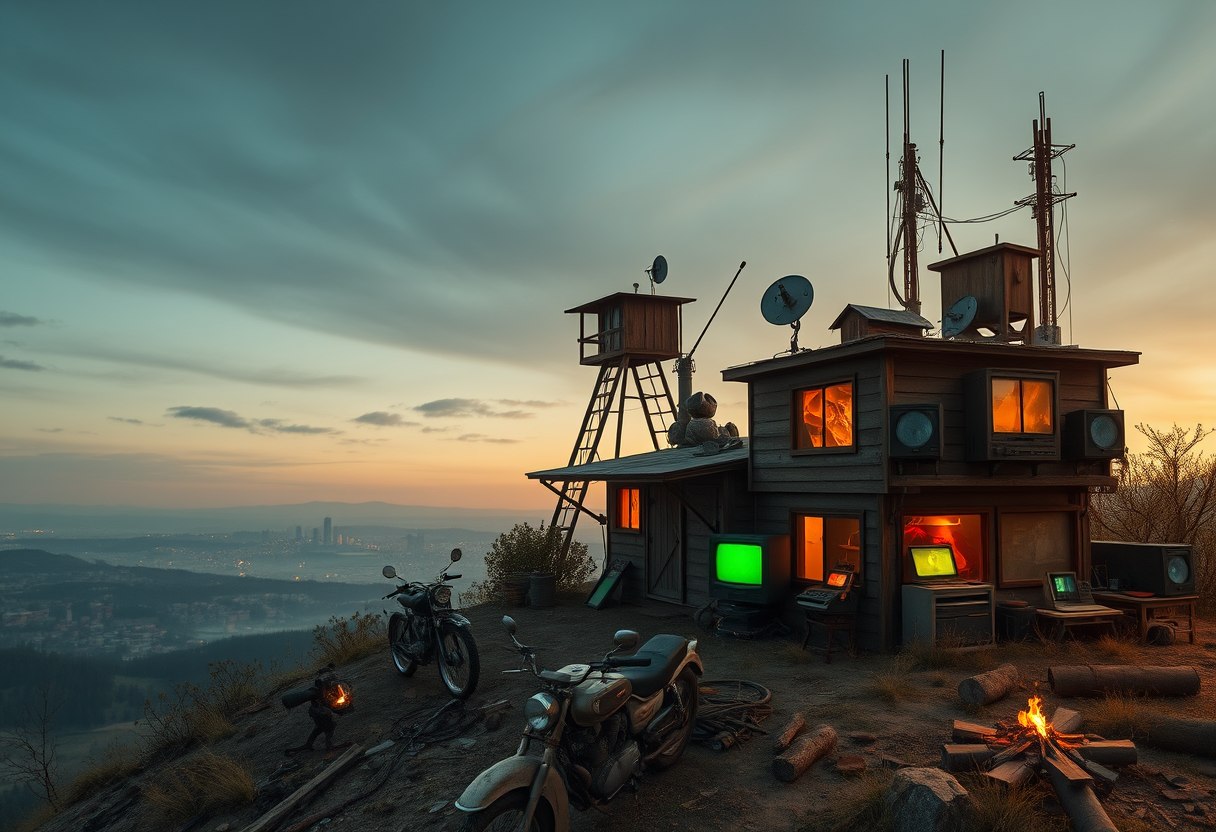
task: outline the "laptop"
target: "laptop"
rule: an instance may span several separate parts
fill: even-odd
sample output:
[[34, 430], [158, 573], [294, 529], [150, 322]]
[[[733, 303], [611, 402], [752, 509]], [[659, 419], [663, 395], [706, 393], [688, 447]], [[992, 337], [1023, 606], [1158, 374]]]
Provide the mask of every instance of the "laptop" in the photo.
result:
[[948, 544], [935, 544], [933, 545], [913, 545], [908, 547], [908, 556], [911, 566], [912, 575], [916, 583], [925, 584], [948, 584], [960, 582], [956, 558], [952, 546]]
[[1117, 610], [1095, 603], [1089, 582], [1078, 581], [1076, 572], [1047, 572], [1044, 581], [1044, 592], [1046, 601], [1051, 608], [1061, 612], [1093, 613], [1108, 612], [1117, 612]]

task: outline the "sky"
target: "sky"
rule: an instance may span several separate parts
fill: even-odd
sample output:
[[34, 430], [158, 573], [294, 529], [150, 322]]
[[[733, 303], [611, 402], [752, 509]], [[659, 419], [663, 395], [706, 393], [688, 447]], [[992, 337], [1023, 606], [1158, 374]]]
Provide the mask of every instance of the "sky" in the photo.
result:
[[[1212, 270], [1215, 260], [1216, 4], [1205, 1], [958, 2], [481, 2], [0, 2], [0, 502], [209, 508], [327, 500], [539, 510], [554, 498], [524, 473], [567, 464], [596, 376], [578, 364], [579, 317], [562, 311], [619, 291], [650, 290], [645, 270], [660, 252], [670, 263], [659, 292], [698, 300], [683, 307], [685, 347], [700, 334], [742, 260], [748, 262], [697, 349], [694, 387], [719, 399], [718, 419], [746, 426], [746, 386], [722, 381], [720, 370], [787, 350], [791, 330], [766, 324], [758, 311], [762, 291], [782, 275], [805, 274], [816, 293], [799, 335], [804, 348], [837, 343], [828, 327], [847, 302], [887, 307], [888, 141], [898, 158], [902, 59], [909, 59], [912, 139], [921, 147], [921, 168], [949, 218], [972, 219], [1003, 211], [1034, 191], [1025, 163], [1011, 158], [1029, 147], [1042, 90], [1056, 143], [1076, 144], [1055, 166], [1061, 190], [1078, 192], [1059, 215], [1061, 321], [1066, 344], [1143, 352], [1140, 365], [1112, 372], [1112, 393], [1132, 424], [1212, 423], [1215, 400]], [[960, 252], [1002, 241], [1035, 246], [1035, 224], [1025, 209], [993, 222], [952, 225]], [[921, 270], [925, 317], [941, 321], [936, 274]], [[642, 450], [644, 421], [627, 413], [627, 450]], [[947, 258], [926, 233], [920, 262]]]

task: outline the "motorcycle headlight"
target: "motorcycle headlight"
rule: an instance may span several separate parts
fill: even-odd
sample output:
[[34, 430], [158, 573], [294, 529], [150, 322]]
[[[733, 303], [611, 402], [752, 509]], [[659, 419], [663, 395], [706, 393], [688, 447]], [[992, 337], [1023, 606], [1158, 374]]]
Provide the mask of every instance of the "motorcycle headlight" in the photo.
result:
[[450, 587], [445, 586], [441, 586], [436, 588], [433, 594], [434, 602], [439, 606], [450, 606], [452, 592]]
[[553, 727], [559, 713], [559, 706], [555, 698], [547, 693], [537, 693], [527, 700], [524, 707], [524, 715], [529, 725], [536, 731], [546, 731]]

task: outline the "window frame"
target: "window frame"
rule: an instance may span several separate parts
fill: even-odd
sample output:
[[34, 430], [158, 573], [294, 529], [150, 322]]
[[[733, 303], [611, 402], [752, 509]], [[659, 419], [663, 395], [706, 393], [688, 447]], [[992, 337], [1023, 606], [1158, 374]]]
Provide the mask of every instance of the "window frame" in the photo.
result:
[[820, 554], [822, 559], [822, 578], [818, 580], [799, 575], [799, 565], [802, 560], [804, 518], [812, 517], [820, 519], [824, 524], [826, 538], [826, 525], [829, 520], [850, 520], [855, 522], [858, 541], [856, 572], [860, 579], [864, 571], [865, 553], [865, 518], [864, 511], [821, 511], [807, 509], [791, 511], [791, 553], [790, 576], [791, 582], [800, 585], [820, 584], [834, 565], [827, 564], [826, 541]]
[[1012, 515], [1039, 514], [1071, 515], [1071, 555], [1068, 566], [1058, 569], [1043, 571], [1076, 571], [1079, 580], [1089, 580], [1088, 576], [1082, 574], [1080, 567], [1082, 540], [1081, 518], [1082, 510], [1080, 506], [1070, 506], [1019, 506], [998, 508], [994, 515], [996, 523], [994, 542], [997, 550], [996, 557], [996, 585], [1001, 588], [1028, 587], [1041, 587], [1044, 579], [1042, 575], [1032, 579], [1026, 578], [1006, 578], [1006, 556], [1003, 535], [1003, 521], [1005, 516]]
[[897, 552], [901, 584], [916, 583], [916, 578], [907, 554], [907, 546], [904, 541], [909, 518], [919, 517], [957, 516], [962, 517], [973, 516], [979, 518], [978, 540], [981, 547], [979, 577], [965, 578], [960, 575], [959, 581], [974, 580], [995, 585], [993, 576], [1000, 566], [993, 563], [996, 542], [994, 538], [997, 508], [993, 506], [962, 505], [957, 508], [947, 508], [940, 505], [926, 506], [904, 506], [896, 521], [896, 537], [899, 547]]
[[[641, 486], [634, 486], [622, 485], [612, 488], [612, 507], [611, 514], [613, 531], [640, 535], [643, 530], [643, 490]], [[623, 525], [622, 496], [629, 492], [637, 492], [636, 526]]]
[[[857, 376], [848, 376], [825, 382], [799, 387], [791, 391], [789, 422], [790, 434], [790, 454], [797, 456], [856, 453], [858, 444], [857, 406], [858, 396]], [[850, 444], [834, 446], [814, 446], [800, 447], [798, 437], [805, 422], [802, 417], [802, 400], [805, 393], [820, 390], [826, 403], [827, 389], [848, 384], [850, 391]], [[826, 444], [826, 418], [822, 436]]]

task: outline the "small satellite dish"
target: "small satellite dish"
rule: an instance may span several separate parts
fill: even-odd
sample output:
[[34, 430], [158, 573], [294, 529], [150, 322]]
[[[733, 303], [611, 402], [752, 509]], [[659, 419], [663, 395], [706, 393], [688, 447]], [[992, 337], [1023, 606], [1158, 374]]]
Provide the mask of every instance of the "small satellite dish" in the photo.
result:
[[645, 270], [653, 284], [661, 284], [666, 278], [668, 271], [668, 265], [665, 257], [660, 254], [655, 257], [651, 267]]
[[975, 318], [978, 307], [977, 299], [973, 296], [968, 295], [961, 298], [949, 307], [943, 315], [941, 335], [945, 338], [954, 338], [968, 330]]
[[776, 281], [767, 289], [762, 297], [760, 306], [763, 317], [771, 324], [778, 325], [794, 324], [809, 310], [813, 302], [814, 294], [813, 288], [808, 279], [800, 275], [789, 275]]

